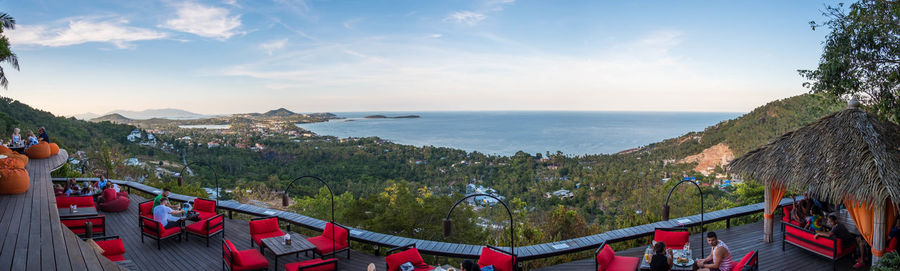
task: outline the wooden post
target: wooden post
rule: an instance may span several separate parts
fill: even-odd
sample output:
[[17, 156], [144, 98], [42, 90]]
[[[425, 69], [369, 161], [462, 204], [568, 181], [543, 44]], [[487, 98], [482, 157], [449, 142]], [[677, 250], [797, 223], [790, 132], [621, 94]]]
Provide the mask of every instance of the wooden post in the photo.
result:
[[773, 224], [774, 222], [772, 218], [766, 218], [766, 214], [772, 213], [772, 210], [770, 210], [770, 203], [773, 199], [772, 198], [770, 186], [771, 182], [766, 183], [764, 197], [764, 232], [763, 241], [767, 243], [773, 242]]
[[[885, 233], [886, 229], [885, 212], [886, 204], [883, 202], [879, 204], [875, 204], [874, 208], [873, 223], [873, 228], [872, 249], [873, 251], [877, 250], [882, 252], [885, 248]], [[874, 266], [878, 261], [880, 257], [876, 256], [873, 252], [872, 259], [872, 266]]]

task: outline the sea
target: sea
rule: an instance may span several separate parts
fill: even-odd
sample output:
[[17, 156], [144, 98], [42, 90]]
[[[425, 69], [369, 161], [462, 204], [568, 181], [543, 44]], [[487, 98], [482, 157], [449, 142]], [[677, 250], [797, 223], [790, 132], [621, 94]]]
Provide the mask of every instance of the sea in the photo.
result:
[[[353, 137], [378, 137], [395, 143], [418, 146], [440, 146], [497, 155], [512, 155], [519, 151], [530, 153], [555, 153], [559, 151], [566, 155], [610, 154], [680, 136], [692, 131], [701, 131], [707, 127], [725, 120], [733, 119], [743, 114], [735, 112], [624, 112], [592, 111], [454, 111], [450, 112], [347, 112], [334, 114], [344, 118], [316, 123], [296, 124], [300, 127], [321, 135], [335, 136], [340, 138]], [[368, 119], [363, 117], [372, 115], [399, 116], [417, 115], [421, 118], [406, 118]]]

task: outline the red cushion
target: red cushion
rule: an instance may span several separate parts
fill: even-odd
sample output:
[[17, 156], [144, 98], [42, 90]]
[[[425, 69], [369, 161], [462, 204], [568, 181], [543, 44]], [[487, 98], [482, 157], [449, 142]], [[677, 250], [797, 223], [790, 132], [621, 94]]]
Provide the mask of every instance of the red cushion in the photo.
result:
[[[106, 200], [102, 203], [99, 204], [98, 208], [103, 211], [108, 212], [121, 212], [127, 210], [131, 200], [127, 197], [118, 197], [113, 190], [113, 195], [116, 195], [117, 198], [115, 198], [112, 200]], [[107, 189], [110, 190], [112, 189]]]
[[[751, 259], [756, 251], [751, 251], [744, 256], [740, 262], [733, 266], [731, 271], [739, 271], [745, 267], [746, 266], [752, 266], [756, 264], [756, 260], [751, 261]], [[725, 270], [728, 271], [730, 270]]]
[[152, 213], [153, 201], [146, 201], [148, 202], [140, 203], [139, 206], [139, 211], [140, 215], [144, 216], [148, 216], [152, 218]]
[[197, 212], [215, 213], [216, 202], [214, 201], [198, 198], [197, 197], [194, 201], [193, 210]]
[[[207, 224], [212, 225], [223, 222], [224, 216], [219, 216], [214, 219], [208, 221], [210, 223], [206, 223], [207, 219], [195, 222], [185, 227], [185, 230], [191, 232], [201, 235], [207, 235]], [[215, 233], [223, 228], [223, 225], [214, 226], [208, 233]]]
[[606, 270], [609, 271], [629, 271], [636, 270], [640, 263], [640, 259], [635, 257], [629, 257], [615, 256], [609, 266]]
[[235, 263], [232, 267], [232, 270], [237, 271], [245, 270], [266, 269], [269, 267], [269, 264], [265, 257], [257, 250], [253, 249], [248, 250], [240, 251], [234, 254], [235, 258]]
[[159, 237], [162, 238], [168, 237], [177, 234], [181, 233], [181, 227], [176, 227], [165, 229], [159, 222], [155, 221], [149, 221], [145, 219], [142, 219], [142, 224], [143, 222], [144, 227], [142, 227], [142, 231], [151, 235], [154, 236], [157, 234], [156, 229], [160, 229], [161, 232]]
[[229, 266], [231, 266], [239, 263], [236, 263], [236, 258], [237, 250], [236, 248], [231, 241], [226, 239], [223, 246], [223, 250], [227, 250], [230, 251], [231, 255], [232, 255], [230, 260], [228, 259], [228, 255], [229, 255], [227, 251], [223, 251], [226, 262]]
[[328, 222], [322, 235], [320, 236], [330, 239], [332, 238], [332, 231], [334, 231], [334, 235], [336, 246], [340, 247], [347, 244], [348, 231], [340, 226], [334, 226], [332, 223]]
[[[808, 249], [830, 258], [833, 254], [834, 244], [832, 240], [822, 237], [814, 238], [815, 234], [811, 232], [788, 226], [789, 227], [785, 227], [786, 233], [792, 234], [799, 237], [795, 237], [790, 235], [785, 235], [785, 240], [791, 243]], [[836, 244], [838, 248], [837, 251], [837, 257], [839, 258], [851, 252], [855, 249], [855, 244], [853, 244], [847, 248], [842, 247], [842, 240], [838, 239]], [[828, 248], [825, 248], [810, 244], [810, 242], [819, 244]]]
[[78, 235], [85, 234], [86, 232], [85, 223], [89, 220], [92, 224], [92, 234], [105, 233], [105, 218], [96, 217], [95, 218], [85, 219], [77, 219], [73, 220], [69, 219], [65, 220], [61, 220], [61, 223], [70, 229], [74, 233]]
[[896, 236], [889, 240], [887, 248], [885, 249], [885, 253], [893, 252], [893, 251], [897, 250], [900, 241], [897, 236]]
[[682, 249], [689, 240], [689, 231], [668, 231], [656, 229], [654, 233], [654, 240], [658, 242], [664, 242], [667, 248], [672, 249]]
[[599, 270], [606, 270], [615, 257], [614, 251], [612, 249], [609, 245], [605, 245], [603, 249], [596, 255], [596, 261], [599, 265]]
[[264, 233], [275, 232], [281, 232], [278, 226], [278, 222], [277, 218], [273, 217], [273, 218], [251, 221], [249, 223], [250, 232], [251, 236], [258, 234]]
[[65, 196], [61, 197], [56, 197], [57, 208], [67, 208], [73, 204], [75, 204], [79, 207], [95, 207], [93, 199], [91, 196]]
[[334, 243], [331, 239], [321, 236], [315, 236], [317, 237], [312, 237], [305, 239], [316, 246], [316, 252], [320, 254], [327, 254], [332, 252], [332, 251], [344, 249], [344, 248], [349, 247], [345, 244], [343, 245], [335, 240]]
[[196, 211], [198, 215], [199, 219], [204, 220], [208, 219], [218, 214], [213, 212], [208, 212]]
[[121, 239], [110, 239], [112, 240], [107, 240], [95, 241], [99, 247], [103, 249], [104, 251], [103, 255], [105, 256], [116, 255], [120, 255], [126, 252], [124, 245]]
[[399, 266], [407, 262], [411, 262], [415, 266], [423, 266], [427, 265], [417, 249], [413, 247], [413, 248], [386, 256], [385, 259], [387, 265], [388, 271], [399, 270]]
[[[126, 199], [129, 195], [127, 191], [126, 190], [122, 190], [118, 192], [117, 193], [118, 197], [126, 197]], [[152, 206], [152, 203], [151, 204]]]
[[104, 201], [110, 201], [114, 200], [118, 198], [118, 196], [114, 189], [110, 188], [108, 188], [103, 190], [102, 195]]
[[494, 250], [487, 247], [483, 247], [478, 261], [478, 266], [483, 267], [490, 265], [494, 265], [494, 270], [501, 271], [513, 271], [513, 265], [512, 260], [515, 259], [511, 256]]
[[[327, 261], [329, 260], [316, 259], [308, 260], [304, 261], [285, 264], [285, 271], [297, 271], [300, 267], [307, 266]], [[337, 261], [335, 260], [333, 264], [328, 264], [311, 268], [305, 269], [303, 271], [331, 271], [336, 270]]]
[[793, 208], [793, 206], [792, 205], [788, 205], [783, 207], [783, 214], [782, 221], [789, 222], [792, 220], [791, 212]]
[[259, 246], [261, 246], [261, 240], [264, 239], [268, 238], [284, 236], [286, 234], [280, 231], [274, 232], [270, 232], [253, 235], [252, 240]]
[[116, 255], [102, 255], [104, 256], [108, 259], [113, 262], [124, 261], [125, 259], [123, 255], [122, 254], [118, 254]]

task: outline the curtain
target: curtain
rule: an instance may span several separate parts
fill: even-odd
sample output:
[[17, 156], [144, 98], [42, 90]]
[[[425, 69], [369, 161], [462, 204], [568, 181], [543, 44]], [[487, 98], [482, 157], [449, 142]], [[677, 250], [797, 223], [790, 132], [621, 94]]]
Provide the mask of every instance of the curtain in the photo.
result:
[[[874, 235], [873, 225], [874, 227], [874, 209], [873, 205], [854, 201], [844, 197], [844, 204], [848, 210], [859, 232], [871, 247]], [[886, 223], [884, 237], [888, 236], [890, 229], [889, 223], [892, 223], [897, 215], [895, 209], [891, 200], [886, 200], [884, 208], [885, 212], [885, 218], [884, 222]], [[883, 254], [883, 250], [875, 250], [873, 246], [872, 252], [874, 256], [881, 257]]]
[[782, 199], [786, 191], [786, 185], [780, 184], [773, 181], [768, 184], [766, 189], [769, 189], [771, 197], [769, 202], [767, 203], [770, 211], [769, 213], [765, 213], [764, 216], [767, 219], [772, 219], [777, 208], [779, 207], [781, 199]]

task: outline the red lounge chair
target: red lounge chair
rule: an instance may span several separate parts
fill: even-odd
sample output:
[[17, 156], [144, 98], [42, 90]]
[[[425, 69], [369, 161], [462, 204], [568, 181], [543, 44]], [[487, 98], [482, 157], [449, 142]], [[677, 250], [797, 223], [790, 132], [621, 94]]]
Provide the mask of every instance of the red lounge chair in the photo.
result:
[[595, 270], [602, 271], [614, 271], [625, 270], [630, 271], [637, 270], [640, 263], [640, 259], [635, 257], [630, 257], [616, 256], [615, 253], [611, 247], [603, 242], [594, 254], [596, 254], [595, 261]]
[[[210, 218], [193, 223], [185, 227], [185, 232], [190, 235], [195, 235], [206, 239], [206, 246], [209, 247], [209, 239], [215, 235], [224, 233], [224, 214], [219, 214]], [[187, 238], [187, 234], [185, 237]]]
[[756, 270], [758, 270], [758, 252], [756, 251], [751, 251], [744, 256], [740, 262], [733, 266], [731, 270], [725, 270], [728, 271], [741, 271], [744, 267], [748, 266], [752, 266], [757, 267]]
[[143, 244], [145, 235], [146, 236], [157, 241], [157, 248], [160, 249], [160, 244], [162, 240], [169, 239], [176, 236], [180, 243], [182, 230], [180, 227], [174, 227], [169, 229], [165, 229], [162, 224], [152, 219], [144, 217], [141, 217], [141, 221], [142, 223], [141, 228], [142, 233], [141, 238]]
[[234, 271], [257, 270], [268, 270], [269, 264], [265, 257], [257, 250], [253, 249], [238, 251], [233, 244], [229, 240], [225, 239], [223, 243], [223, 270], [226, 270], [226, 266], [230, 270]]
[[216, 215], [216, 211], [217, 205], [215, 201], [200, 198], [196, 198], [193, 202], [193, 211], [197, 212], [201, 221], [212, 217]]
[[477, 263], [482, 268], [489, 265], [493, 265], [495, 271], [514, 271], [514, 268], [516, 259], [515, 255], [514, 255], [499, 248], [491, 246], [486, 246], [482, 248], [479, 259]]
[[105, 215], [96, 215], [98, 216], [82, 217], [78, 217], [60, 218], [60, 222], [67, 227], [74, 233], [79, 236], [86, 236], [86, 222], [90, 221], [92, 224], [92, 235], [101, 235], [101, 236], [106, 234], [105, 229], [106, 220]]
[[127, 210], [130, 204], [130, 200], [127, 195], [127, 191], [122, 197], [122, 193], [117, 193], [113, 188], [108, 188], [103, 191], [101, 197], [103, 198], [103, 202], [98, 205], [99, 209], [105, 212], [121, 212]]
[[400, 270], [399, 266], [407, 262], [411, 262], [415, 268], [414, 271], [429, 271], [436, 268], [427, 264], [426, 264], [416, 247], [415, 243], [400, 247], [397, 247], [387, 251], [385, 258], [386, 266], [386, 271], [395, 271]]
[[99, 247], [104, 250], [103, 255], [111, 261], [116, 262], [125, 260], [123, 255], [126, 251], [123, 243], [119, 236], [107, 236], [109, 237], [93, 238]]
[[690, 233], [684, 228], [656, 228], [654, 232], [654, 241], [661, 242], [665, 243], [667, 249], [683, 249], [685, 245], [689, 243], [689, 239]]
[[74, 204], [80, 207], [95, 207], [94, 201], [92, 196], [63, 196], [59, 197], [55, 197], [57, 205], [57, 208], [68, 208]]
[[261, 240], [267, 238], [276, 237], [285, 235], [284, 231], [281, 231], [278, 225], [278, 217], [263, 217], [261, 218], [255, 218], [250, 221], [249, 224], [251, 240], [251, 248], [255, 244], [261, 248]]
[[836, 260], [853, 252], [856, 248], [855, 242], [848, 247], [844, 248], [841, 240], [833, 237], [821, 237], [815, 238], [815, 232], [807, 230], [793, 224], [782, 222], [782, 251], [784, 251], [785, 243], [790, 243], [811, 252], [829, 259], [832, 261], [833, 269], [836, 270]]
[[338, 262], [336, 258], [326, 259], [315, 259], [292, 263], [285, 264], [285, 271], [330, 271], [337, 270], [337, 264]]
[[793, 208], [793, 205], [787, 205], [782, 208], [783, 212], [783, 214], [782, 221], [788, 223], [798, 226], [802, 226], [802, 222], [801, 221], [793, 220], [792, 215], [791, 217], [791, 212]]
[[[348, 259], [350, 258], [349, 239], [349, 229], [343, 226], [328, 222], [322, 235], [313, 237], [307, 238], [308, 241], [316, 246], [315, 253], [323, 257], [327, 254], [341, 252], [346, 250]], [[334, 239], [332, 242], [332, 235]], [[335, 224], [338, 227], [334, 227]]]
[[152, 210], [153, 204], [153, 200], [150, 200], [139, 203], [139, 209], [138, 224], [140, 228], [143, 223], [142, 221], [142, 217], [144, 217], [148, 218], [152, 220], [153, 218]]

